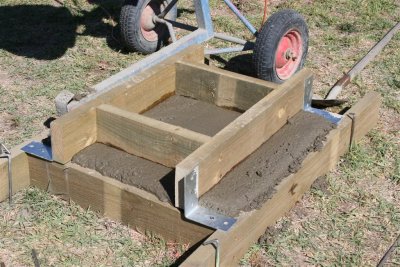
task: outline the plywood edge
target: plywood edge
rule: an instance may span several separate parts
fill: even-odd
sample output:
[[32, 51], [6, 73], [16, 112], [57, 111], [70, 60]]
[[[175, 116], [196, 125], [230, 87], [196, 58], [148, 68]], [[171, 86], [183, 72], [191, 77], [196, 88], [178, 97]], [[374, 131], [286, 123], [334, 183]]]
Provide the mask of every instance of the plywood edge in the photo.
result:
[[[233, 266], [237, 264], [248, 248], [252, 244], [262, 235], [267, 227], [272, 225], [281, 217], [292, 208], [295, 204], [310, 187], [316, 178], [325, 174], [329, 171], [335, 168], [340, 156], [347, 152], [349, 147], [352, 121], [344, 117], [339, 126], [328, 134], [327, 139], [321, 151], [310, 153], [303, 162], [301, 167], [298, 172], [287, 177], [276, 187], [276, 192], [271, 199], [266, 202], [259, 210], [241, 214], [236, 224], [227, 232], [217, 231], [207, 239], [209, 240], [218, 239], [220, 243], [221, 253], [221, 266]], [[354, 113], [361, 122], [366, 122], [366, 124], [355, 124], [355, 131], [358, 133], [353, 140], [357, 141], [376, 125], [377, 119], [375, 119], [379, 113], [380, 97], [377, 93], [371, 92], [363, 98], [346, 113]], [[212, 266], [214, 262], [215, 249], [210, 246], [202, 246], [189, 256], [181, 266]]]
[[210, 140], [211, 137], [180, 127], [173, 125], [132, 112], [125, 111], [116, 107], [109, 105], [101, 105], [97, 107], [97, 141], [103, 143], [112, 145], [137, 156], [142, 157], [169, 167], [175, 168], [176, 165], [199, 147]]
[[156, 196], [143, 190], [102, 175], [94, 170], [88, 169], [72, 163], [68, 163], [64, 165], [53, 162], [44, 161], [33, 157], [29, 157], [30, 169], [34, 181], [33, 185], [45, 190], [52, 194], [56, 194], [68, 201], [73, 201], [84, 208], [88, 208], [101, 214], [111, 219], [119, 221], [143, 233], [147, 232], [159, 235], [167, 241], [170, 241], [193, 245], [209, 236], [213, 231], [207, 228], [185, 220], [180, 211], [171, 204], [166, 202], [161, 202]]
[[232, 72], [203, 64], [181, 61], [176, 62], [176, 93], [180, 95], [185, 96], [212, 103], [218, 106], [245, 111], [269, 93], [280, 86], [274, 83], [251, 77]]
[[241, 161], [255, 150], [284, 125], [287, 121], [304, 107], [304, 94], [305, 80], [312, 77], [312, 72], [306, 69], [304, 69], [287, 82], [269, 94], [218, 133], [206, 144], [201, 147], [176, 166], [175, 186], [176, 206], [183, 207], [183, 178], [198, 166], [199, 170], [199, 197], [220, 181], [225, 174]]

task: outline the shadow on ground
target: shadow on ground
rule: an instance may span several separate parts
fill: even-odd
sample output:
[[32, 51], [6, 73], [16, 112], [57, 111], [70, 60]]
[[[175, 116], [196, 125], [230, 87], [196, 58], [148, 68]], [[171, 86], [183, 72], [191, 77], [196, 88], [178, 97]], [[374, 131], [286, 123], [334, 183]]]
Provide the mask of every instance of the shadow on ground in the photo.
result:
[[85, 29], [82, 35], [88, 35], [96, 37], [106, 37], [108, 45], [115, 50], [120, 50], [122, 47], [113, 35], [114, 30], [112, 25], [103, 22], [103, 18], [118, 17], [119, 9], [119, 5], [107, 10], [98, 6], [89, 12], [85, 11], [79, 11], [77, 15], [73, 15], [68, 8], [48, 5], [17, 5], [13, 6], [0, 6], [0, 48], [19, 56], [44, 60], [50, 60], [59, 58], [64, 55], [67, 50], [75, 45], [78, 25], [84, 25]]
[[217, 61], [224, 65], [223, 69], [249, 76], [253, 77], [257, 77], [254, 68], [252, 67], [253, 65], [252, 59], [253, 55], [252, 53], [247, 53], [245, 54], [240, 54], [233, 57], [228, 60], [226, 60], [219, 56], [213, 56], [211, 57], [212, 59]]

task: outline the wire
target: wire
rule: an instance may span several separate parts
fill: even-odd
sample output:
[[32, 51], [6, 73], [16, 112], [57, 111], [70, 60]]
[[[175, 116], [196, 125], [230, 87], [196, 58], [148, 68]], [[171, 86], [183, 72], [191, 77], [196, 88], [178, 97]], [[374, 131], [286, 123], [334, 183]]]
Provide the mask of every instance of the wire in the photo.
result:
[[266, 20], [268, 11], [268, 0], [264, 0], [264, 9], [263, 18], [260, 26], [258, 32], [260, 32]]
[[268, 5], [268, 0], [264, 0], [264, 12], [262, 22], [260, 28], [261, 30], [261, 28], [265, 22], [267, 17]]

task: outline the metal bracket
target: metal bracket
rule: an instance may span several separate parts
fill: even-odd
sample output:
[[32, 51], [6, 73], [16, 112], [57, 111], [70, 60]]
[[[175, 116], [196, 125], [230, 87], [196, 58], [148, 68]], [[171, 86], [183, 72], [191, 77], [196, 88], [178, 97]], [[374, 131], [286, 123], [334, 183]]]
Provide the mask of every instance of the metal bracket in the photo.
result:
[[356, 114], [352, 112], [348, 114], [348, 117], [352, 120], [351, 129], [350, 138], [349, 149], [351, 150], [353, 146], [354, 142], [354, 134], [356, 119]]
[[9, 203], [11, 206], [12, 202], [12, 194], [13, 190], [12, 179], [12, 168], [11, 161], [12, 163], [11, 153], [4, 145], [0, 143], [0, 158], [7, 158], [8, 162], [8, 173], [9, 191]]
[[312, 85], [313, 87], [313, 81], [314, 77], [312, 76], [305, 80], [304, 89], [305, 87], [304, 98], [304, 105], [303, 109], [306, 110], [310, 109], [311, 107], [312, 98], [313, 94]]
[[211, 239], [213, 240], [208, 240], [203, 243], [202, 245], [204, 246], [209, 245], [211, 244], [215, 249], [215, 267], [219, 267], [220, 265], [220, 244], [218, 239]]
[[320, 109], [313, 108], [311, 105], [313, 93], [312, 87], [313, 83], [313, 76], [312, 76], [305, 80], [305, 84], [304, 89], [305, 87], [304, 98], [304, 105], [303, 109], [308, 112], [316, 114], [323, 117], [329, 121], [336, 124], [337, 125], [341, 120], [343, 116], [335, 113], [333, 113]]
[[195, 169], [184, 178], [184, 209], [185, 217], [188, 219], [210, 227], [214, 229], [217, 229], [225, 231], [229, 230], [232, 225], [237, 221], [235, 218], [228, 217], [217, 213], [206, 208], [200, 206], [198, 200], [198, 179], [199, 171], [197, 166]]
[[33, 141], [27, 145], [21, 148], [22, 151], [26, 152], [26, 153], [48, 161], [52, 161], [52, 151], [51, 146], [47, 145], [42, 142]]
[[329, 112], [325, 110], [318, 109], [310, 107], [309, 109], [305, 110], [306, 111], [316, 114], [323, 117], [329, 121], [337, 125], [338, 125], [341, 120], [343, 116], [339, 114]]

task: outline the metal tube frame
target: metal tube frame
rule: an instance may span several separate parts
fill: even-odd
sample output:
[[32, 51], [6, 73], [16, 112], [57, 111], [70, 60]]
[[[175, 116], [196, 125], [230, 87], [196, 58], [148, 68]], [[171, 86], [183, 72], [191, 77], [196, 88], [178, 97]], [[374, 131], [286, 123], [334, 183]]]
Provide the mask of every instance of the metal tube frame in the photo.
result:
[[242, 22], [250, 31], [252, 34], [256, 36], [257, 35], [257, 31], [253, 25], [245, 18], [233, 3], [229, 0], [224, 0], [225, 3], [232, 11]]
[[[198, 26], [194, 31], [169, 45], [163, 48], [159, 51], [132, 65], [126, 69], [115, 75], [94, 86], [95, 92], [104, 92], [108, 89], [120, 84], [133, 77], [140, 72], [157, 64], [164, 60], [166, 58], [175, 54], [194, 44], [200, 44], [209, 40], [215, 37], [216, 38], [243, 45], [243, 47], [238, 47], [218, 49], [212, 50], [213, 54], [232, 52], [239, 52], [253, 49], [254, 43], [234, 37], [214, 32], [208, 0], [194, 0], [196, 18]], [[257, 31], [254, 27], [239, 11], [230, 0], [224, 0], [225, 3], [250, 31], [253, 35], [257, 36]], [[177, 0], [173, 0], [164, 10], [158, 17], [162, 22], [162, 19], [171, 9], [174, 4], [176, 4]], [[180, 23], [174, 23], [171, 21], [172, 26], [166, 23], [170, 32], [173, 25], [179, 27]], [[79, 103], [86, 103], [85, 98], [84, 100]], [[86, 99], [89, 100], [93, 98], [91, 97]], [[165, 22], [169, 22], [168, 20], [164, 20]]]

